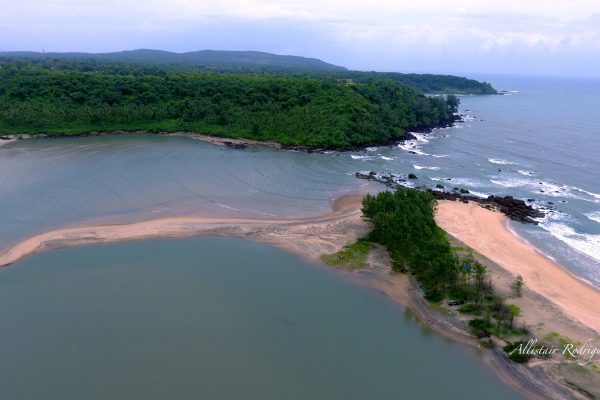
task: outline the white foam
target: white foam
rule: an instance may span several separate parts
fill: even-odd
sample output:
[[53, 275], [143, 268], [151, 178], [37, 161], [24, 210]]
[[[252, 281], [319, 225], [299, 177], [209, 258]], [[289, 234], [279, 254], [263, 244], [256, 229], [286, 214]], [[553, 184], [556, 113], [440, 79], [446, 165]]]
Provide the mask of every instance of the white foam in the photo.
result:
[[419, 155], [429, 155], [421, 150], [416, 144], [415, 141], [406, 141], [408, 142], [401, 143], [397, 146], [400, 148], [406, 151], [412, 152]]
[[[543, 193], [544, 195], [556, 197], [564, 197], [577, 199], [596, 203], [600, 203], [600, 195], [577, 188], [564, 185], [560, 185], [555, 183], [538, 179], [529, 179], [522, 177], [503, 177], [495, 176], [489, 181], [497, 185], [509, 188], [526, 188], [533, 192]], [[580, 196], [573, 193], [573, 190], [578, 191], [594, 198], [593, 200], [588, 197]]]
[[389, 161], [394, 160], [394, 158], [390, 157], [388, 157], [381, 155], [381, 159]]
[[367, 146], [366, 151], [373, 152], [378, 150], [378, 148], [376, 147], [368, 147]]
[[589, 234], [585, 234], [577, 232], [571, 227], [563, 223], [556, 222], [541, 223], [540, 226], [551, 234], [551, 235], [565, 243], [574, 249], [600, 262], [600, 235]]
[[433, 154], [432, 157], [439, 158], [444, 158], [449, 156], [447, 155], [439, 155]]
[[426, 169], [429, 170], [438, 170], [441, 168], [439, 167], [422, 166], [415, 164], [414, 163], [413, 167], [418, 170]]
[[518, 163], [502, 159], [488, 158], [488, 160], [490, 163], [503, 165], [515, 165]]
[[534, 176], [535, 174], [534, 172], [525, 170], [518, 170], [518, 173], [525, 176]]
[[471, 194], [477, 197], [483, 198], [485, 199], [489, 197], [490, 195], [485, 193], [479, 192], [469, 189], [469, 194]]
[[600, 223], [600, 211], [596, 211], [594, 212], [593, 212], [585, 214], [587, 218], [593, 221]]
[[429, 140], [426, 136], [426, 135], [421, 133], [411, 132], [411, 134], [415, 137], [418, 142], [427, 143], [429, 142]]
[[600, 199], [600, 194], [592, 192], [576, 187], [572, 187], [572, 189], [589, 195], [597, 199]]
[[351, 155], [352, 160], [353, 159], [356, 159], [365, 160], [373, 158], [371, 156], [363, 155]]

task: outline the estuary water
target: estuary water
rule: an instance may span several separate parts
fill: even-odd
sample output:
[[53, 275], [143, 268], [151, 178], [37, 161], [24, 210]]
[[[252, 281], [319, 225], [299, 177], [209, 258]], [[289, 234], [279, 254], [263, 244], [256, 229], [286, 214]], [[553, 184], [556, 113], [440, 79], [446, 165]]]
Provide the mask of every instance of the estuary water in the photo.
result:
[[516, 399], [521, 397], [499, 381], [472, 350], [424, 331], [397, 305], [380, 293], [344, 281], [324, 267], [311, 265], [270, 246], [234, 239], [203, 238], [179, 240], [161, 240], [72, 248], [34, 255], [0, 272], [0, 398], [14, 400], [37, 399], [126, 399], [130, 400], [173, 399], [349, 399], [435, 398], [460, 399]]
[[393, 172], [400, 174], [415, 173], [419, 179], [408, 184], [432, 187], [442, 183], [447, 190], [465, 188], [478, 195], [508, 195], [531, 200], [534, 207], [551, 208], [538, 226], [511, 223], [511, 228], [582, 278], [600, 288], [600, 127], [596, 122], [600, 105], [600, 80], [591, 81], [522, 77], [483, 77], [475, 78], [490, 81], [496, 88], [509, 91], [507, 96], [466, 96], [461, 98], [465, 121], [454, 127], [436, 130], [429, 134], [416, 134], [417, 140], [390, 147], [371, 148], [358, 152], [315, 154], [259, 148], [236, 150], [220, 147], [181, 137], [131, 136], [95, 137], [68, 139], [24, 140], [0, 148], [0, 249], [34, 234], [70, 225], [138, 220], [178, 214], [251, 214], [287, 216], [312, 215], [326, 212], [334, 198], [349, 192], [383, 190], [383, 185], [357, 180], [352, 173], [359, 171]]
[[[61, 250], [31, 256], [0, 272], [0, 356], [0, 398], [106, 398], [125, 393], [126, 398], [188, 397], [201, 391], [209, 397], [314, 398], [317, 392], [328, 398], [390, 398], [392, 393], [406, 393], [408, 397], [434, 398], [442, 392], [446, 398], [516, 398], [486, 370], [474, 352], [425, 333], [413, 323], [403, 319], [401, 309], [370, 290], [347, 284], [322, 268], [311, 266], [268, 246], [228, 239], [192, 239], [128, 243]], [[235, 150], [180, 137], [127, 135], [64, 139], [23, 140], [0, 147], [0, 249], [36, 234], [68, 226], [126, 222], [176, 215], [197, 214], [302, 216], [327, 212], [333, 199], [348, 193], [384, 190], [383, 185], [354, 178], [356, 171], [380, 171], [419, 176], [411, 185], [466, 188], [476, 195], [508, 194], [531, 201], [537, 207], [551, 209], [539, 226], [511, 223], [511, 228], [579, 276], [600, 287], [600, 130], [595, 121], [600, 102], [600, 81], [499, 77], [479, 77], [510, 93], [506, 96], [462, 96], [463, 124], [417, 136], [417, 141], [354, 152], [315, 154], [259, 148]]]

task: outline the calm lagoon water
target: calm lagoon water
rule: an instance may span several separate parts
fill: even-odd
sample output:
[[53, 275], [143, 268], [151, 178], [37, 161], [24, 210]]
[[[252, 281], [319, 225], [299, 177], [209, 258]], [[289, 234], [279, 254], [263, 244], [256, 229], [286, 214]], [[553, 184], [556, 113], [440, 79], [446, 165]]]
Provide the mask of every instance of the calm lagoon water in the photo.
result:
[[236, 239], [203, 238], [180, 240], [157, 240], [66, 249], [30, 256], [12, 267], [0, 270], [0, 358], [0, 399], [163, 399], [167, 398], [342, 399], [440, 398], [455, 399], [514, 399], [520, 397], [502, 383], [482, 364], [476, 352], [423, 331], [418, 325], [403, 316], [403, 310], [378, 292], [348, 283], [325, 268], [306, 263], [273, 247]]

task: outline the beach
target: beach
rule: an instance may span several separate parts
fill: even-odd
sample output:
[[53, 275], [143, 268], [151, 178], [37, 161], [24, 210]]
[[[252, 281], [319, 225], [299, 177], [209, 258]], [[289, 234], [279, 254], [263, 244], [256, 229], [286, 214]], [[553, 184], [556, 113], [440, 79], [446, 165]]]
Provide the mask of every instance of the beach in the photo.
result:
[[[503, 296], [510, 297], [510, 284], [516, 274], [522, 275], [525, 282], [523, 297], [508, 299], [519, 306], [523, 311], [520, 321], [534, 328], [534, 333], [559, 332], [566, 337], [582, 340], [589, 338], [596, 340], [600, 321], [593, 308], [600, 300], [600, 293], [573, 276], [508, 229], [506, 217], [501, 213], [488, 210], [474, 203], [443, 201], [438, 203], [436, 219], [439, 225], [449, 233], [457, 243], [474, 248], [477, 257], [487, 266], [494, 288]], [[312, 262], [319, 263], [321, 255], [333, 253], [370, 232], [370, 225], [362, 217], [361, 209], [362, 195], [356, 194], [343, 196], [332, 202], [332, 211], [318, 216], [304, 217], [216, 216], [212, 215], [171, 217], [125, 224], [78, 226], [55, 230], [32, 237], [0, 253], [0, 265], [6, 266], [34, 253], [60, 248], [101, 243], [112, 243], [133, 240], [206, 236], [243, 238], [270, 244], [299, 255]], [[462, 327], [460, 316], [443, 314], [430, 308], [411, 277], [405, 274], [390, 274], [390, 262], [384, 248], [377, 246], [370, 256], [367, 269], [357, 272], [341, 272], [353, 281], [376, 289], [408, 308], [422, 325], [454, 340], [477, 346], [478, 342]], [[528, 368], [514, 366], [498, 354], [492, 352], [485, 358], [504, 381], [534, 398], [555, 385], [543, 375]], [[527, 379], [523, 374], [534, 374]]]
[[[559, 308], [563, 313], [598, 333], [600, 332], [600, 315], [597, 311], [597, 306], [600, 302], [600, 291], [571, 274], [565, 268], [536, 249], [509, 229], [507, 219], [503, 214], [485, 209], [474, 203], [467, 203], [447, 201], [440, 201], [437, 207], [436, 220], [439, 226], [466, 245], [491, 260], [514, 277], [522, 275], [526, 288], [542, 296], [548, 302]], [[495, 286], [509, 286], [507, 280], [494, 280]]]
[[139, 240], [157, 238], [174, 238], [200, 236], [239, 237], [271, 244], [293, 252], [313, 261], [318, 261], [321, 254], [336, 252], [344, 245], [369, 232], [369, 225], [362, 219], [360, 209], [362, 195], [349, 195], [341, 197], [333, 202], [331, 212], [319, 216], [299, 218], [294, 217], [225, 216], [186, 216], [156, 219], [134, 223], [75, 227], [55, 230], [32, 237], [0, 253], [0, 266], [9, 265], [30, 254], [53, 249], [99, 243], [111, 243], [130, 240]]
[[[319, 262], [321, 255], [335, 252], [370, 231], [370, 226], [363, 218], [360, 210], [362, 195], [344, 195], [333, 202], [331, 212], [311, 217], [279, 217], [210, 215], [171, 217], [125, 224], [78, 226], [51, 231], [27, 239], [7, 249], [0, 253], [0, 266], [9, 265], [30, 254], [53, 249], [90, 244], [159, 238], [205, 236], [239, 237], [271, 244], [295, 253], [313, 262]], [[510, 296], [510, 284], [518, 274], [524, 278], [525, 289], [523, 297], [512, 300], [524, 309], [523, 318], [529, 325], [541, 322], [553, 327], [551, 320], [563, 321], [556, 329], [567, 330], [576, 337], [586, 336], [588, 332], [573, 332], [572, 319], [593, 331], [594, 335], [600, 333], [600, 316], [595, 309], [600, 302], [600, 291], [574, 276], [563, 267], [543, 254], [508, 229], [507, 219], [503, 214], [486, 209], [475, 203], [440, 201], [437, 206], [436, 221], [447, 233], [485, 258], [484, 263], [488, 268], [493, 285], [504, 296]], [[406, 305], [407, 295], [399, 293], [398, 286], [404, 289], [408, 286], [399, 283], [384, 291]], [[387, 264], [380, 260], [377, 264]]]

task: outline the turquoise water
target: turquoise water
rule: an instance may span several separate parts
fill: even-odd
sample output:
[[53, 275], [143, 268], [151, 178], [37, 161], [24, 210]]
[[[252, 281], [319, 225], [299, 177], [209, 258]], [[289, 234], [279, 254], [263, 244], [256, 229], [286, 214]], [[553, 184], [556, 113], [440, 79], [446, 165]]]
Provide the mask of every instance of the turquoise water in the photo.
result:
[[444, 399], [517, 399], [518, 395], [498, 381], [471, 350], [428, 333], [404, 316], [401, 308], [377, 292], [348, 283], [325, 268], [309, 264], [272, 247], [242, 240], [206, 238], [179, 240], [162, 240], [104, 245], [59, 250], [31, 256], [10, 267], [0, 270], [0, 358], [0, 399], [167, 399], [203, 398], [240, 399], [384, 399], [399, 398]]

